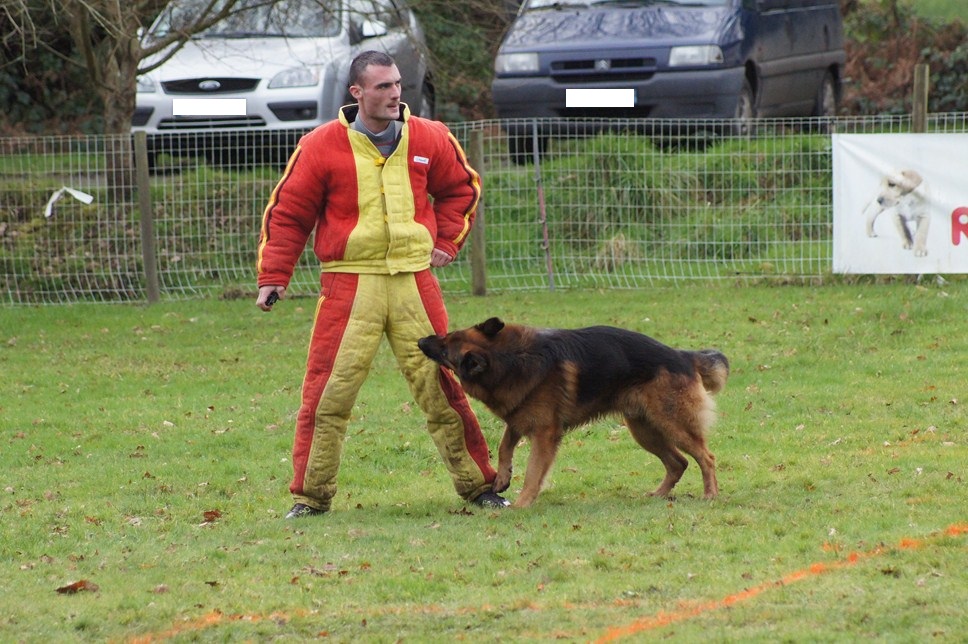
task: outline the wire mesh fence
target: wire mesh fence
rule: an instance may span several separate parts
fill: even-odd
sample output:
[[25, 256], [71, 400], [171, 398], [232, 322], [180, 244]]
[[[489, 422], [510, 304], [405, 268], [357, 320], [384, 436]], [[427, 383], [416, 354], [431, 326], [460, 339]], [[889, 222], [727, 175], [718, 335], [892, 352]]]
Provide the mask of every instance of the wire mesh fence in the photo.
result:
[[[475, 282], [490, 291], [587, 287], [634, 288], [679, 280], [764, 279], [823, 280], [832, 274], [832, 203], [831, 132], [910, 132], [909, 116], [867, 118], [772, 120], [759, 122], [753, 132], [734, 133], [729, 122], [592, 119], [583, 121], [513, 120], [458, 123], [450, 126], [483, 176], [484, 194], [474, 247], [437, 275], [445, 292], [470, 292]], [[145, 301], [148, 297], [146, 256], [155, 269], [162, 299], [254, 296], [256, 246], [262, 213], [298, 131], [280, 139], [200, 137], [148, 142], [146, 182], [137, 182], [136, 156], [130, 136], [0, 138], [0, 277], [4, 304], [58, 303], [84, 301]], [[308, 249], [301, 258], [289, 290], [292, 295], [315, 295], [318, 289], [319, 264]], [[935, 132], [968, 132], [968, 113], [930, 115], [928, 129]]]

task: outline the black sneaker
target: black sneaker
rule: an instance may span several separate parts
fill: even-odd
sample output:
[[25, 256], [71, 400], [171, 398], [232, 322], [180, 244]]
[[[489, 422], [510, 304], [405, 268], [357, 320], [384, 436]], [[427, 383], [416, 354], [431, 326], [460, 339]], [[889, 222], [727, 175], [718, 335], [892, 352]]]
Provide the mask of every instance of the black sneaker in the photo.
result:
[[510, 502], [496, 493], [492, 492], [484, 492], [471, 501], [476, 505], [485, 508], [504, 508], [510, 506]]
[[325, 513], [325, 510], [320, 510], [301, 503], [295, 503], [291, 509], [285, 517], [285, 519], [290, 519], [301, 518], [311, 516], [321, 515]]

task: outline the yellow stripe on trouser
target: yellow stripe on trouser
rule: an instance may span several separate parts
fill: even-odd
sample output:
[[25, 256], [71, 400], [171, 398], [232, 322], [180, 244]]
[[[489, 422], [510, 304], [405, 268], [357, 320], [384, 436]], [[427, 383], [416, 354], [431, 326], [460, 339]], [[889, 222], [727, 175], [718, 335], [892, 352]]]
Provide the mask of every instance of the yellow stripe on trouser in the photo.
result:
[[494, 474], [477, 421], [452, 377], [423, 355], [417, 345], [418, 338], [446, 331], [447, 321], [437, 282], [428, 271], [416, 274], [381, 275], [323, 274], [323, 295], [318, 306], [309, 353], [293, 453], [294, 478], [291, 489], [295, 501], [327, 510], [336, 492], [336, 481], [344, 439], [352, 408], [384, 334], [409, 384], [412, 394], [428, 419], [428, 430], [450, 474], [457, 493], [468, 500], [490, 489]]

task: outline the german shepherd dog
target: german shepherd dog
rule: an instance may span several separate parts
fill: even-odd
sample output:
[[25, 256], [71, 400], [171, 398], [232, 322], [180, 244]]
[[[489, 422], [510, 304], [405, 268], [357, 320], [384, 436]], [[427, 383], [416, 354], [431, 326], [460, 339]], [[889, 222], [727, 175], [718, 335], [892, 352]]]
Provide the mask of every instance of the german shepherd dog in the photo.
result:
[[417, 343], [426, 356], [457, 374], [465, 391], [484, 404], [507, 424], [499, 449], [499, 463], [493, 491], [502, 492], [510, 486], [513, 452], [523, 436], [530, 438], [531, 450], [522, 490], [513, 506], [526, 508], [536, 500], [564, 434], [571, 429], [613, 412], [622, 415], [631, 434], [641, 447], [657, 456], [665, 466], [665, 478], [651, 495], [668, 496], [689, 465], [680, 449], [695, 458], [701, 470], [706, 499], [718, 495], [714, 456], [706, 447], [705, 432], [715, 419], [713, 395], [724, 388], [729, 372], [728, 359], [718, 350], [688, 351], [671, 348], [648, 336], [619, 328], [599, 326], [573, 330], [536, 328], [507, 324], [494, 317], [478, 325], [441, 336], [427, 336]]

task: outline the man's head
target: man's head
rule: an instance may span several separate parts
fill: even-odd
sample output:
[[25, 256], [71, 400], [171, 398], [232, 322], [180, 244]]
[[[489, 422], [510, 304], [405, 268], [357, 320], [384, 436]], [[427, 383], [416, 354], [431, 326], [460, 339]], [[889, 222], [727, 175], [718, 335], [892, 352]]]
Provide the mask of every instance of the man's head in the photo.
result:
[[374, 51], [367, 51], [358, 55], [351, 63], [349, 77], [349, 92], [359, 105], [359, 117], [369, 130], [379, 133], [400, 116], [401, 75], [392, 57], [382, 52]]

